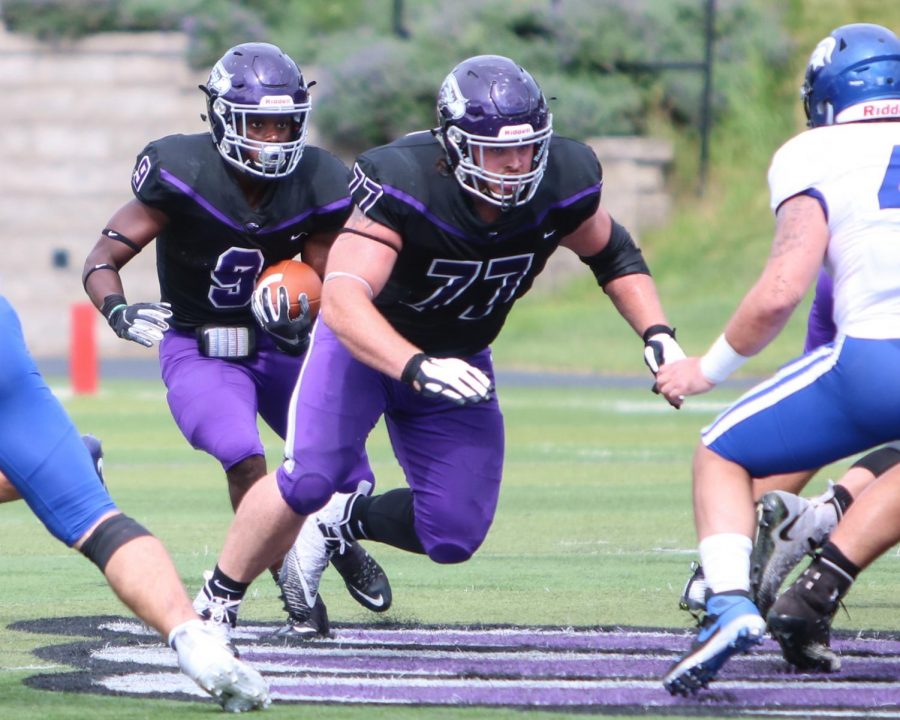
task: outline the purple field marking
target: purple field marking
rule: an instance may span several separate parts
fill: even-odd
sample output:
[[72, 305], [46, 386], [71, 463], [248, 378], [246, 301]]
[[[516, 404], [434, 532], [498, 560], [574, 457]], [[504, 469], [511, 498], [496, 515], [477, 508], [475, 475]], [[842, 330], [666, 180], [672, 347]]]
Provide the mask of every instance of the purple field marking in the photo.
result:
[[[689, 645], [693, 634], [687, 631], [622, 628], [559, 629], [523, 628], [336, 627], [336, 639], [294, 645], [273, 644], [270, 625], [242, 625], [237, 638], [244, 657], [258, 667], [271, 682], [275, 698], [285, 702], [329, 702], [347, 704], [454, 705], [578, 708], [635, 714], [656, 708], [680, 715], [711, 713], [721, 716], [747, 716], [771, 713], [824, 717], [842, 712], [855, 716], [877, 710], [879, 717], [900, 718], [900, 642], [895, 634], [884, 637], [840, 635], [834, 646], [843, 653], [843, 671], [833, 675], [796, 673], [782, 660], [776, 644], [767, 640], [757, 651], [732, 658], [709, 689], [692, 698], [671, 697], [664, 691], [658, 678]], [[183, 692], [184, 678], [174, 672], [174, 655], [162, 643], [149, 645], [138, 623], [111, 621], [84, 627], [102, 635], [87, 664], [81, 652], [59, 659], [88, 672], [73, 675], [95, 692], [102, 687], [135, 695], [151, 693], [173, 696]], [[130, 672], [116, 672], [117, 664]]]

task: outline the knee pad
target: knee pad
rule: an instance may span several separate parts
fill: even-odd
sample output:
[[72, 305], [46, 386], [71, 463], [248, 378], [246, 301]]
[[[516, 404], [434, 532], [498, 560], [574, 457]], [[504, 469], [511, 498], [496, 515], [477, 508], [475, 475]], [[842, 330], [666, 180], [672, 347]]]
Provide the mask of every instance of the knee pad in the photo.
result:
[[105, 520], [98, 525], [90, 536], [81, 546], [80, 552], [95, 564], [103, 573], [111, 556], [122, 546], [135, 538], [153, 535], [148, 530], [131, 518], [120, 513]]
[[877, 477], [886, 472], [900, 462], [900, 450], [892, 446], [886, 446], [868, 453], [854, 463], [851, 467], [854, 468], [859, 467], [867, 470]]
[[289, 476], [281, 465], [276, 474], [277, 484], [282, 497], [291, 509], [299, 515], [310, 515], [323, 508], [334, 493], [334, 486], [329, 478], [321, 474], [312, 472], [300, 474], [295, 477]]
[[477, 548], [471, 548], [450, 542], [442, 542], [426, 548], [427, 555], [433, 561], [440, 564], [455, 564], [464, 562], [470, 559]]

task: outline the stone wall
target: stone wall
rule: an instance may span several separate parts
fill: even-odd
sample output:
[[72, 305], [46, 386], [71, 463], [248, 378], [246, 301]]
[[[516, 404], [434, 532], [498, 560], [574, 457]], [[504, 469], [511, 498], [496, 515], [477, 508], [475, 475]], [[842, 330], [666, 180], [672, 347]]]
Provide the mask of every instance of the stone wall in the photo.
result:
[[[5, 80], [5, 111], [0, 116], [0, 149], [4, 170], [0, 175], [0, 241], [5, 250], [0, 272], [0, 290], [19, 311], [30, 348], [37, 357], [64, 357], [68, 354], [71, 304], [87, 301], [80, 280], [84, 258], [115, 210], [131, 198], [130, 177], [135, 157], [149, 140], [169, 134], [205, 131], [203, 97], [197, 87], [207, 74], [189, 69], [183, 59], [186, 40], [180, 33], [109, 34], [61, 44], [48, 44], [5, 32], [0, 25], [0, 74]], [[662, 141], [637, 138], [606, 138], [591, 141], [605, 167], [604, 205], [638, 237], [641, 229], [664, 220], [669, 208], [663, 180], [672, 152]], [[127, 294], [132, 301], [159, 298], [152, 245], [121, 271]], [[114, 337], [98, 313], [96, 333], [101, 357], [148, 357], [156, 353]], [[570, 252], [559, 252], [537, 286], [550, 291], [582, 266]]]
[[[189, 69], [184, 61], [185, 37], [179, 34], [107, 34], [68, 44], [46, 44], [0, 30], [0, 74], [5, 80], [4, 111], [0, 116], [0, 149], [4, 170], [0, 175], [0, 242], [5, 250], [0, 272], [0, 290], [19, 311], [30, 348], [35, 356], [65, 356], [69, 348], [69, 305], [87, 300], [80, 280], [84, 259], [112, 214], [131, 197], [130, 176], [136, 157], [148, 140], [170, 133], [202, 131], [203, 96], [196, 86], [206, 78]], [[122, 271], [128, 296], [133, 299], [159, 298], [152, 245]], [[102, 356], [147, 356], [147, 350], [113, 336], [98, 312], [97, 335]]]

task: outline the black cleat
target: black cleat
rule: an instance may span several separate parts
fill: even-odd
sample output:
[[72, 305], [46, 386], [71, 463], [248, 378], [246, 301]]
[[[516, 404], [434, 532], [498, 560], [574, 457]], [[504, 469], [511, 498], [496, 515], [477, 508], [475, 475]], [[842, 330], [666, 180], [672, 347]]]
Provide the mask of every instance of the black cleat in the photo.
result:
[[830, 647], [830, 627], [838, 606], [837, 593], [830, 593], [824, 597], [820, 597], [821, 574], [816, 571], [814, 563], [778, 598], [768, 614], [767, 622], [769, 631], [779, 644], [785, 660], [799, 669], [826, 672], [837, 672], [841, 666], [840, 658]]
[[326, 605], [319, 594], [316, 599], [306, 619], [295, 619], [289, 614], [286, 624], [273, 633], [274, 638], [292, 641], [307, 641], [331, 637], [330, 626]]
[[391, 606], [392, 594], [390, 583], [383, 569], [368, 552], [357, 543], [345, 543], [342, 548], [331, 555], [331, 562], [343, 578], [350, 595], [364, 607], [374, 612], [385, 612]]

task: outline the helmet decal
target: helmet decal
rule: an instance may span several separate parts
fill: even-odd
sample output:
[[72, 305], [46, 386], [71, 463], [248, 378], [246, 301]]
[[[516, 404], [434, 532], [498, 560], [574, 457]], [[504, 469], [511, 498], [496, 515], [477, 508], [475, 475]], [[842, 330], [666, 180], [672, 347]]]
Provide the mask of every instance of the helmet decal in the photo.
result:
[[463, 117], [466, 111], [466, 101], [462, 94], [458, 83], [453, 74], [449, 74], [441, 86], [438, 101], [438, 105], [449, 119], [457, 120]]
[[220, 59], [214, 66], [211, 71], [207, 85], [208, 89], [218, 95], [223, 95], [228, 93], [232, 87], [232, 79], [233, 75], [229, 74]]
[[809, 66], [814, 70], [818, 70], [831, 62], [832, 55], [837, 43], [835, 37], [829, 36], [818, 43], [811, 56], [809, 62]]

